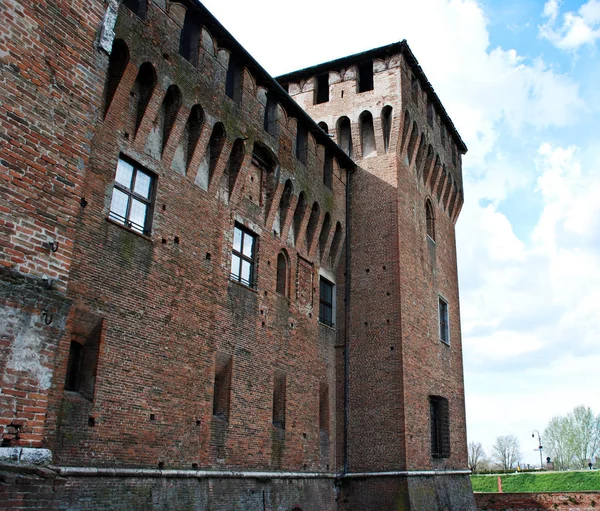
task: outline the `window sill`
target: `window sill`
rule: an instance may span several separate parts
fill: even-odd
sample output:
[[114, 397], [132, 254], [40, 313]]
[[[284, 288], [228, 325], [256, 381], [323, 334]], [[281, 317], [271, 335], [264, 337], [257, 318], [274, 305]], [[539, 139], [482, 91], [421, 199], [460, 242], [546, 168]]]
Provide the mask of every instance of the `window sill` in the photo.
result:
[[439, 342], [448, 347], [452, 346], [451, 345], [449, 341], [445, 341], [441, 339], [439, 339]]
[[434, 240], [429, 234], [426, 234], [426, 237], [429, 242], [434, 244], [435, 246], [436, 244], [435, 238]]
[[108, 217], [106, 217], [106, 221], [111, 224], [116, 226], [126, 231], [136, 235], [151, 242], [153, 241], [151, 237], [140, 232], [130, 228], [118, 222], [113, 220]]
[[320, 325], [329, 329], [333, 331], [336, 331], [336, 324], [330, 325], [319, 320], [320, 321], [318, 321]]
[[258, 293], [258, 289], [256, 287], [252, 287], [245, 284], [241, 282], [230, 277], [229, 280], [230, 282], [235, 284], [240, 287], [255, 293]]

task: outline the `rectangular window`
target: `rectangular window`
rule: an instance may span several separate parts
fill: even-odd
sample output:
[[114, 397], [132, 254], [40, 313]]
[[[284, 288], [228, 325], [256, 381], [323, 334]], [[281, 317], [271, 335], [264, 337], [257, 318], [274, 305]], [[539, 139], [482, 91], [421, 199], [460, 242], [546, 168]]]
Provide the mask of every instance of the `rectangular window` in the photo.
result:
[[358, 92], [360, 93], [373, 90], [374, 88], [374, 80], [373, 61], [369, 61], [358, 65]]
[[235, 59], [233, 55], [230, 58], [226, 78], [226, 95], [234, 101], [235, 103], [240, 104], [242, 99], [242, 87], [243, 69]]
[[450, 456], [450, 431], [449, 408], [448, 399], [437, 396], [430, 396], [429, 400], [430, 408], [431, 444], [431, 456], [438, 458], [446, 458]]
[[308, 138], [308, 132], [306, 127], [302, 124], [298, 124], [297, 128], [296, 141], [296, 158], [303, 163], [306, 164], [307, 160]]
[[286, 376], [283, 372], [276, 371], [274, 376], [273, 399], [273, 425], [280, 429], [285, 429], [286, 415]]
[[451, 343], [450, 342], [449, 329], [449, 322], [448, 303], [440, 296], [438, 302], [439, 324], [439, 337], [441, 341], [447, 344]]
[[135, 231], [146, 235], [150, 235], [155, 178], [152, 174], [132, 161], [121, 158], [119, 160], [115, 179], [109, 216], [110, 219]]
[[334, 284], [321, 277], [320, 280], [320, 298], [319, 321], [329, 326], [334, 326], [334, 320], [333, 316], [334, 312], [333, 300], [334, 296]]
[[316, 92], [315, 103], [320, 104], [325, 103], [329, 101], [329, 73], [325, 73], [317, 76], [316, 88]]
[[232, 362], [231, 356], [220, 353], [216, 355], [215, 368], [214, 389], [213, 398], [213, 415], [221, 420], [228, 421], [229, 417], [230, 403], [230, 390], [231, 384]]
[[237, 223], [234, 228], [234, 236], [232, 253], [231, 274], [232, 279], [250, 287], [254, 287], [254, 276], [256, 245], [256, 235]]
[[434, 125], [434, 108], [432, 103], [428, 101], [427, 110], [427, 120], [428, 124], [432, 129]]

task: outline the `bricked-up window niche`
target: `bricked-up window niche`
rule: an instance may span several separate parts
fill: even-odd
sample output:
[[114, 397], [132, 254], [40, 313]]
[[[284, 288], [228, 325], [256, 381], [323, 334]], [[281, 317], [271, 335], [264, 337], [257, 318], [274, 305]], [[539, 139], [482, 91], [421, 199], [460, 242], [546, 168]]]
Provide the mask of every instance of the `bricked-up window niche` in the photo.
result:
[[268, 92], [266, 97], [267, 101], [265, 108], [264, 123], [264, 130], [269, 134], [274, 137], [276, 137], [278, 133], [278, 104], [275, 97], [272, 92]]
[[273, 413], [272, 422], [274, 427], [281, 429], [285, 429], [286, 421], [286, 374], [277, 370], [274, 375], [273, 394]]
[[166, 94], [162, 103], [159, 115], [160, 115], [162, 123], [162, 129], [161, 152], [164, 152], [174, 125], [178, 113], [181, 105], [182, 99], [180, 89], [175, 85], [171, 85], [167, 90]]
[[211, 182], [215, 172], [217, 164], [224, 146], [226, 136], [224, 127], [222, 123], [219, 122], [214, 125], [208, 145], [206, 162], [208, 165], [208, 182]]
[[259, 170], [260, 182], [260, 205], [264, 207], [265, 221], [270, 211], [272, 202], [277, 187], [276, 170], [277, 164], [275, 158], [269, 149], [261, 144], [255, 143], [253, 147], [252, 160], [252, 165]]
[[278, 255], [277, 260], [277, 269], [276, 292], [286, 297], [289, 297], [290, 265], [289, 261], [289, 257], [286, 251], [282, 250]]
[[441, 143], [444, 148], [446, 147], [446, 129], [445, 125], [442, 125], [440, 130], [441, 134]]
[[456, 147], [454, 143], [452, 143], [451, 146], [452, 160], [452, 162], [455, 166], [457, 163], [457, 154]]
[[135, 14], [142, 19], [145, 19], [147, 14], [147, 0], [123, 0], [123, 5]]
[[330, 254], [330, 265], [333, 270], [333, 266], [336, 262], [340, 250], [343, 237], [343, 232], [342, 227], [340, 222], [337, 222], [329, 254]]
[[419, 90], [419, 86], [418, 79], [413, 75], [411, 79], [411, 96], [412, 100], [416, 103], [418, 99]]
[[430, 396], [429, 400], [430, 410], [431, 446], [431, 456], [438, 458], [446, 458], [450, 456], [450, 427], [449, 404], [447, 399], [439, 396]]
[[225, 173], [223, 177], [227, 182], [228, 197], [231, 199], [234, 188], [243, 162], [245, 151], [245, 145], [242, 139], [236, 139], [233, 145], [228, 161]]
[[403, 128], [402, 133], [401, 145], [402, 149], [404, 148], [406, 140], [410, 131], [411, 121], [410, 115], [408, 111], [405, 111]]
[[183, 25], [180, 36], [179, 54], [186, 60], [196, 67], [198, 66], [198, 62], [200, 46], [201, 23], [196, 13], [189, 9], [187, 9]]
[[348, 156], [353, 157], [353, 153], [351, 128], [351, 124], [349, 118], [344, 116], [339, 119], [337, 123], [337, 140], [340, 147]]
[[79, 317], [73, 325], [64, 389], [68, 391], [77, 392], [90, 401], [93, 400], [99, 356], [99, 352], [102, 334], [103, 319], [87, 314]]
[[224, 421], [229, 421], [230, 407], [231, 384], [232, 370], [232, 356], [217, 352], [215, 363], [214, 391], [213, 394], [213, 416]]
[[234, 234], [232, 254], [231, 272], [230, 276], [232, 280], [239, 282], [249, 287], [254, 287], [255, 283], [255, 262], [257, 238], [255, 234], [240, 224], [236, 224], [234, 228]]
[[361, 93], [373, 90], [374, 88], [374, 81], [373, 60], [358, 65], [358, 92]]
[[140, 68], [132, 90], [130, 94], [134, 111], [133, 116], [135, 122], [134, 129], [134, 134], [137, 134], [145, 114], [148, 105], [152, 96], [157, 80], [156, 72], [152, 64], [145, 62]]
[[154, 175], [131, 160], [121, 156], [119, 159], [113, 189], [109, 217], [113, 221], [125, 226], [135, 231], [146, 235], [150, 235], [155, 184], [156, 179]]
[[240, 104], [242, 99], [242, 90], [243, 68], [234, 56], [230, 55], [226, 77], [226, 84], [225, 91], [227, 96], [232, 99], [235, 103]]
[[447, 344], [450, 344], [449, 317], [449, 313], [448, 302], [443, 298], [439, 295], [438, 300], [439, 329], [439, 340]]
[[306, 164], [307, 160], [308, 140], [308, 132], [306, 126], [298, 122], [297, 128], [296, 141], [296, 158], [302, 163]]
[[276, 234], [281, 236], [286, 223], [290, 208], [292, 200], [293, 192], [293, 186], [291, 180], [287, 179], [285, 183], [284, 190], [280, 199], [279, 207], [278, 211], [277, 216], [274, 223], [274, 227]]
[[184, 146], [186, 154], [186, 169], [189, 167], [201, 134], [204, 121], [204, 113], [202, 107], [199, 105], [194, 105], [191, 110], [188, 118], [184, 132]]
[[307, 226], [306, 237], [306, 242], [307, 250], [310, 250], [315, 236], [318, 223], [320, 216], [320, 207], [318, 202], [314, 202], [312, 208], [311, 212]]
[[388, 153], [389, 149], [391, 133], [392, 125], [392, 114], [393, 110], [391, 106], [387, 105], [382, 110], [381, 115], [382, 129], [383, 133], [384, 151], [386, 153]]
[[329, 409], [329, 387], [326, 383], [322, 382], [320, 383], [319, 402], [319, 429], [321, 433], [328, 435], [329, 433], [330, 412]]
[[294, 241], [297, 245], [300, 234], [300, 231], [307, 207], [307, 202], [305, 193], [302, 191], [299, 196], [296, 207], [294, 213], [293, 222], [292, 226], [294, 231]]
[[125, 42], [121, 38], [114, 41], [109, 60], [106, 83], [105, 84], [105, 92], [104, 96], [105, 100], [104, 109], [104, 116], [107, 114], [117, 89], [128, 65], [130, 57], [129, 50]]
[[433, 206], [431, 201], [428, 197], [425, 202], [426, 222], [426, 229], [427, 235], [431, 240], [435, 241], [435, 219]]
[[434, 109], [433, 104], [429, 101], [428, 100], [427, 107], [427, 119], [428, 125], [432, 128], [433, 128], [434, 122]]
[[359, 117], [360, 134], [362, 158], [369, 158], [377, 155], [373, 121], [373, 117], [371, 113], [365, 110]]
[[413, 126], [407, 150], [407, 153], [409, 164], [411, 163], [414, 153], [414, 152], [418, 137], [418, 128], [416, 122], [413, 122]]
[[320, 295], [319, 318], [320, 322], [328, 326], [333, 327], [334, 325], [334, 284], [321, 276], [320, 279]]
[[333, 156], [331, 150], [328, 148], [326, 148], [325, 151], [323, 171], [323, 183], [327, 188], [332, 189], [333, 183]]
[[320, 104], [325, 103], [329, 101], [329, 73], [324, 73], [317, 76], [316, 80], [315, 103]]

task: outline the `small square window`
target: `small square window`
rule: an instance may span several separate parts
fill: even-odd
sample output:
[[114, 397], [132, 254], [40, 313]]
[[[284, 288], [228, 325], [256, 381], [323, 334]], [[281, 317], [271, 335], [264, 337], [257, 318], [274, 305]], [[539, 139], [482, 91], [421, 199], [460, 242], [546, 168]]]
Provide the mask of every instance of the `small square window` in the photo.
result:
[[113, 190], [109, 215], [110, 219], [146, 236], [150, 234], [155, 180], [155, 176], [132, 161], [119, 158]]
[[232, 253], [231, 272], [231, 279], [239, 282], [249, 287], [254, 287], [256, 247], [256, 235], [237, 223], [234, 228], [234, 236]]
[[319, 321], [327, 326], [334, 327], [334, 284], [321, 277], [320, 280], [320, 298]]
[[439, 323], [439, 337], [441, 341], [447, 344], [450, 344], [449, 327], [449, 321], [448, 304], [443, 298], [439, 297], [438, 303]]

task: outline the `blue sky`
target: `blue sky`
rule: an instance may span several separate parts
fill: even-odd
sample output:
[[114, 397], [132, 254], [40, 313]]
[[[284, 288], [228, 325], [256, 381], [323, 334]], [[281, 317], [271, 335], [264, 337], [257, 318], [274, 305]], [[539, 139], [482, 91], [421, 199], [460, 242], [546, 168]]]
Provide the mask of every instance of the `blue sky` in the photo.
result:
[[597, 48], [600, 37], [600, 0], [418, 0], [371, 0], [359, 3], [313, 0], [292, 4], [274, 0], [205, 0], [205, 5], [271, 74], [277, 75], [406, 38], [470, 150], [463, 160], [465, 203], [457, 227], [468, 430], [468, 440], [481, 442], [488, 451], [497, 435], [515, 434], [521, 442], [522, 462], [539, 463], [531, 430], [543, 430], [550, 418], [584, 404], [600, 414], [600, 107], [600, 59]]

